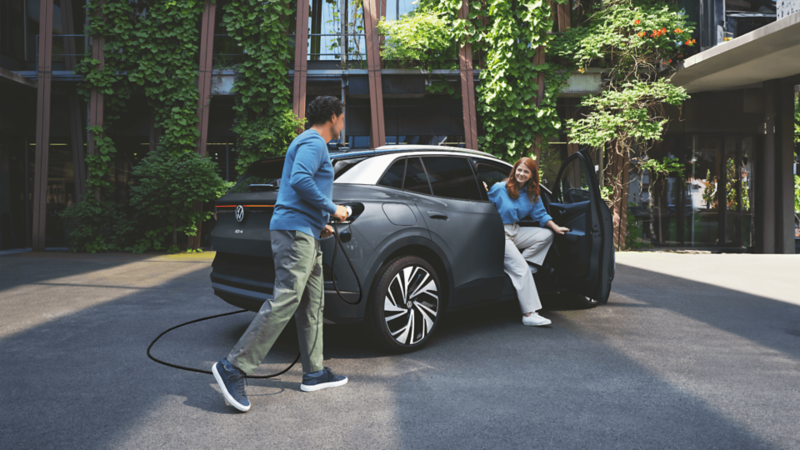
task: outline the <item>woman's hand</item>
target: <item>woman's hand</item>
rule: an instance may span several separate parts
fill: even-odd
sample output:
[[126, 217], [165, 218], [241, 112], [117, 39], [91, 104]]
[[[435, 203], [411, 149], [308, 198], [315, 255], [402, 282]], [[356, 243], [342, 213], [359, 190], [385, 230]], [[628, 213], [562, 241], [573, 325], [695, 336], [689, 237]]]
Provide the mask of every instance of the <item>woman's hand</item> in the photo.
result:
[[484, 187], [487, 192], [489, 191], [489, 188], [487, 184], [485, 183], [487, 182], [482, 182]]
[[564, 235], [565, 233], [570, 231], [570, 229], [565, 227], [562, 227], [556, 224], [554, 221], [551, 220], [547, 222], [546, 226], [554, 231], [554, 233], [561, 235]]

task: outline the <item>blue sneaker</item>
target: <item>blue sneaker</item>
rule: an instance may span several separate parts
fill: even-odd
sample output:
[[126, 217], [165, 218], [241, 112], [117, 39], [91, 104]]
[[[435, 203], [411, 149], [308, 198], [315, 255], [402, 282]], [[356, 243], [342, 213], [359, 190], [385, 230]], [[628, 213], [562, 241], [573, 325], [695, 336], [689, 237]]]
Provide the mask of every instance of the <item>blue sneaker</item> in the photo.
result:
[[216, 380], [219, 385], [226, 400], [233, 406], [244, 413], [250, 409], [251, 404], [246, 395], [245, 388], [246, 378], [244, 373], [230, 364], [225, 357], [212, 366], [212, 372]]
[[341, 386], [347, 383], [348, 381], [347, 377], [333, 374], [330, 368], [325, 367], [320, 375], [314, 376], [307, 374], [303, 374], [303, 381], [300, 387], [302, 391], [309, 392], [328, 388]]

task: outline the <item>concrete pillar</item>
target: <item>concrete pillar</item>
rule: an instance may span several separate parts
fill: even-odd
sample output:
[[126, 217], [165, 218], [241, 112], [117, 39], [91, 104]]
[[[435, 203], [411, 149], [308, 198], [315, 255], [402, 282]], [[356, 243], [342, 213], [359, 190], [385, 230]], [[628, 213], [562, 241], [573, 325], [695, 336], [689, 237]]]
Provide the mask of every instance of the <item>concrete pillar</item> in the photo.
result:
[[792, 168], [794, 160], [793, 135], [794, 115], [793, 96], [795, 79], [784, 79], [763, 82], [764, 98], [764, 119], [761, 151], [756, 164], [755, 190], [756, 200], [754, 207], [756, 231], [755, 236], [755, 249], [757, 253], [794, 253], [794, 232], [793, 177]]

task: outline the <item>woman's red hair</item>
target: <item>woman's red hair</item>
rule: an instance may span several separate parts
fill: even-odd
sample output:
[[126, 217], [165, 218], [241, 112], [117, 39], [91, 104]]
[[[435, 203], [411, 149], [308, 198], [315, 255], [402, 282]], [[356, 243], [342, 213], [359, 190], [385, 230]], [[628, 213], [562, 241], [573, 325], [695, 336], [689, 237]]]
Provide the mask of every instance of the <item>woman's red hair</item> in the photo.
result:
[[532, 203], [536, 203], [539, 201], [540, 191], [540, 185], [538, 165], [533, 159], [524, 156], [515, 163], [507, 180], [506, 185], [509, 197], [513, 199], [519, 198], [519, 188], [518, 190], [515, 177], [515, 173], [520, 164], [524, 164], [532, 173], [531, 177], [526, 183], [524, 187], [527, 188], [527, 196]]

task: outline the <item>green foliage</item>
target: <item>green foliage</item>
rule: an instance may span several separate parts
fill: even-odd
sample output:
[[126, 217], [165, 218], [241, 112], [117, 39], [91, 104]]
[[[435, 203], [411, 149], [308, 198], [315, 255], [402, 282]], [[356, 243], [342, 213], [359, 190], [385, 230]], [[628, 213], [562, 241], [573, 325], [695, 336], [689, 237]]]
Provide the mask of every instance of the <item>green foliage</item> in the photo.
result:
[[570, 138], [577, 143], [602, 148], [608, 143], [615, 142], [629, 152], [634, 142], [660, 141], [668, 119], [663, 114], [663, 104], [680, 105], [689, 97], [683, 88], [672, 85], [668, 80], [661, 79], [651, 83], [638, 80], [624, 83], [619, 90], [607, 90], [596, 96], [586, 97], [581, 104], [592, 112], [578, 120], [568, 120]]
[[[455, 31], [450, 21], [446, 19], [447, 15], [443, 15], [429, 10], [415, 10], [400, 20], [390, 21], [382, 20], [378, 25], [378, 32], [388, 36], [381, 54], [382, 58], [389, 64], [395, 61], [418, 67], [430, 73], [433, 69], [458, 69], [458, 48], [457, 43], [460, 36]], [[443, 76], [439, 76], [436, 81], [429, 83], [425, 88], [431, 94], [444, 93], [456, 97], [460, 97], [460, 92], [446, 82]]]
[[[548, 33], [553, 27], [550, 2], [541, 0], [488, 0], [484, 10], [472, 8], [467, 19], [458, 19], [461, 0], [420, 0], [418, 9], [397, 21], [383, 22], [380, 26], [381, 32], [388, 35], [382, 55], [387, 60], [396, 59], [407, 65], [428, 70], [457, 68], [458, 46], [466, 42], [473, 43], [473, 55], [480, 51], [485, 55], [485, 66], [481, 68], [476, 105], [483, 127], [483, 135], [479, 140], [481, 149], [511, 161], [528, 154], [539, 135], [545, 139], [556, 136], [561, 124], [555, 108], [557, 97], [569, 74], [550, 63], [535, 65], [533, 61], [537, 47], [547, 45], [552, 38]], [[544, 75], [545, 85], [543, 97], [536, 107], [538, 91], [537, 79], [540, 73]], [[454, 93], [454, 89], [441, 82], [433, 84], [429, 91]]]
[[796, 175], [794, 177], [794, 207], [796, 213], [800, 214], [800, 176]]
[[160, 145], [163, 150], [172, 154], [195, 151], [200, 132], [196, 129], [198, 92], [196, 81], [198, 66], [196, 60], [199, 49], [199, 36], [197, 25], [204, 9], [204, 2], [200, 0], [175, 0], [170, 2], [150, 1], [145, 14], [138, 16], [126, 50], [133, 68], [128, 74], [128, 81], [142, 86], [149, 105], [155, 111], [155, 123], [162, 129]]
[[[480, 141], [483, 150], [512, 161], [529, 154], [538, 136], [542, 136], [545, 141], [557, 136], [561, 123], [556, 110], [556, 101], [561, 89], [569, 76], [567, 72], [558, 73], [554, 63], [536, 64], [532, 63], [538, 46], [547, 46], [552, 37], [548, 33], [553, 27], [551, 4], [542, 0], [523, 0], [512, 2], [501, 0], [493, 0], [488, 3], [488, 15], [491, 19], [485, 27], [477, 18], [477, 13], [469, 14], [475, 31], [471, 38], [486, 52], [486, 65], [481, 71], [477, 92], [481, 101], [477, 102], [479, 114], [483, 120], [484, 134]], [[537, 77], [541, 72], [544, 76], [545, 86], [543, 97], [537, 101], [538, 89]]]
[[687, 15], [673, 5], [674, 1], [652, 0], [611, 0], [603, 2], [603, 7], [590, 15], [584, 23], [577, 27], [568, 29], [550, 45], [550, 53], [570, 62], [576, 68], [583, 69], [593, 66], [608, 69], [612, 84], [624, 83], [635, 79], [640, 80], [644, 79], [655, 80], [663, 68], [662, 64], [673, 65], [695, 45], [691, 37], [694, 27], [687, 19]]
[[[187, 152], [174, 157], [162, 151], [156, 151], [148, 154], [134, 169], [133, 174], [139, 181], [137, 185], [131, 187], [131, 205], [137, 210], [137, 221], [144, 225], [145, 233], [131, 249], [135, 252], [141, 252], [148, 249], [163, 250], [176, 245], [176, 233], [181, 232], [189, 236], [195, 235], [197, 231], [196, 224], [211, 217], [213, 213], [200, 211], [195, 208], [195, 204], [216, 200], [233, 184], [224, 182], [218, 175], [216, 163], [193, 152]], [[172, 233], [172, 243], [167, 242]]]
[[289, 144], [296, 136], [303, 123], [292, 114], [291, 93], [288, 86], [288, 64], [293, 58], [293, 48], [287, 38], [290, 22], [286, 17], [292, 17], [295, 11], [291, 0], [275, 0], [268, 2], [257, 0], [232, 0], [226, 4], [223, 22], [229, 34], [244, 50], [244, 60], [238, 67], [233, 89], [237, 93], [235, 109], [236, 115], [234, 130], [238, 136], [237, 148], [240, 153], [236, 168], [242, 174], [252, 162], [268, 157], [285, 153]]
[[[76, 70], [84, 76], [78, 90], [88, 99], [93, 88], [104, 95], [104, 126], [89, 128], [96, 136], [96, 155], [87, 155], [89, 191], [98, 190], [102, 200], [87, 199], [66, 211], [64, 216], [76, 221], [77, 226], [72, 234], [73, 248], [83, 251], [163, 249], [170, 233], [174, 244], [176, 231], [194, 235], [197, 221], [206, 218], [207, 214], [185, 212], [194, 209], [195, 202], [216, 200], [208, 191], [224, 183], [214, 171], [208, 172], [210, 161], [198, 162], [203, 159], [194, 153], [199, 135], [196, 125], [198, 92], [196, 83], [199, 34], [197, 25], [204, 9], [203, 0], [140, 0], [134, 3], [127, 0], [91, 0], [88, 4], [89, 34], [108, 37], [104, 47], [105, 65], [98, 71], [99, 62], [87, 54]], [[134, 177], [148, 175], [132, 188], [132, 192], [147, 192], [154, 202], [173, 192], [178, 192], [180, 197], [168, 204], [171, 222], [167, 225], [151, 216], [156, 204], [135, 195], [130, 203], [136, 211], [126, 211], [110, 202], [116, 149], [113, 140], [114, 126], [135, 88], [142, 90], [155, 114], [156, 125], [161, 131], [158, 153], [149, 156], [133, 170]], [[193, 192], [175, 188], [159, 197], [153, 190], [159, 179], [152, 174], [157, 164], [194, 171], [173, 177], [174, 182], [188, 183]], [[130, 215], [136, 216], [134, 220], [127, 220]], [[196, 187], [202, 181], [203, 188]]]
[[649, 248], [653, 245], [642, 240], [643, 230], [643, 224], [639, 221], [637, 221], [633, 214], [630, 211], [630, 207], [635, 207], [637, 204], [629, 202], [627, 212], [627, 233], [625, 237], [625, 245], [627, 249], [632, 249]]
[[800, 144], [800, 93], [795, 93], [795, 104], [794, 127], [794, 144]]

